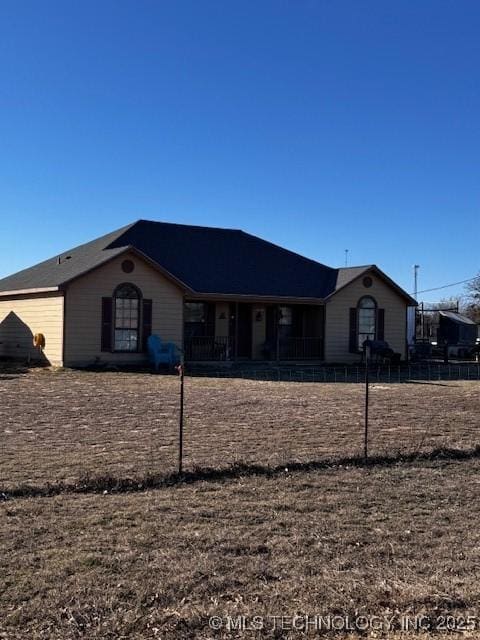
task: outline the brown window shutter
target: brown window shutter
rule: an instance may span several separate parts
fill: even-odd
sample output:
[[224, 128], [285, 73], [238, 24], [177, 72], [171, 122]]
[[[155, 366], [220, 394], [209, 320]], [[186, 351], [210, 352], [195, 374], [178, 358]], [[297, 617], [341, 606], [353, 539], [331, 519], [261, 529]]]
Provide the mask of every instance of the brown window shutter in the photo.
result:
[[112, 310], [113, 306], [111, 297], [102, 297], [102, 311], [101, 334], [101, 351], [104, 352], [106, 351], [111, 352], [112, 350]]
[[151, 334], [152, 328], [152, 299], [143, 299], [142, 306], [142, 349], [145, 353], [147, 350], [147, 344], [148, 338]]
[[358, 353], [357, 336], [357, 308], [350, 308], [349, 334], [349, 349], [350, 353]]
[[382, 341], [384, 341], [384, 332], [385, 314], [385, 310], [383, 309], [378, 309], [377, 314], [377, 340]]

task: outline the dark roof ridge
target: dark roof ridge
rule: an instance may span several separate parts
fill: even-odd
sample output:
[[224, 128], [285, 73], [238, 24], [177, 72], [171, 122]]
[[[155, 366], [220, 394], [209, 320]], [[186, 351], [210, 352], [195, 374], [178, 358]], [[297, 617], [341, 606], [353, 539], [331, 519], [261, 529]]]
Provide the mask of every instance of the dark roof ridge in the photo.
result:
[[[239, 229], [222, 227], [199, 225], [194, 225], [183, 223], [166, 222], [157, 220], [150, 220], [141, 218], [129, 226], [133, 227], [139, 223], [142, 223], [168, 225], [179, 227], [184, 227], [204, 230], [221, 231], [225, 231], [237, 233], [247, 236], [263, 243], [281, 250], [289, 254], [308, 262], [333, 270], [335, 268], [308, 257], [286, 248], [283, 246], [265, 239], [252, 233]], [[118, 242], [117, 238], [114, 242]]]
[[247, 236], [270, 246], [281, 250], [306, 262], [334, 271], [335, 268], [308, 257], [302, 255], [294, 251], [288, 249], [278, 244], [271, 242], [253, 234], [251, 234], [242, 230], [239, 230], [241, 234]]
[[[82, 243], [78, 245], [67, 250], [57, 254], [45, 260], [46, 261], [56, 258], [58, 256], [62, 257], [74, 252], [83, 247], [90, 244], [99, 242], [99, 244], [105, 239], [111, 236], [118, 236], [117, 240], [127, 231], [137, 223], [133, 222], [103, 235]], [[108, 249], [109, 245], [105, 245], [104, 249]]]
[[191, 228], [206, 230], [215, 230], [237, 232], [242, 232], [241, 229], [226, 227], [211, 226], [201, 225], [197, 225], [185, 223], [180, 223], [158, 220], [151, 220], [140, 218], [131, 224], [130, 226], [134, 226], [139, 223], [157, 224]]

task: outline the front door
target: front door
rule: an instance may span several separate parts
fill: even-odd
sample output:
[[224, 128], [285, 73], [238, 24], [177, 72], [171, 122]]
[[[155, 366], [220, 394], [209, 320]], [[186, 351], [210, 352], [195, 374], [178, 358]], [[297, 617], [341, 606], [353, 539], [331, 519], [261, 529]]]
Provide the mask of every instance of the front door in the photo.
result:
[[236, 333], [237, 339], [237, 350], [236, 354], [238, 358], [246, 358], [250, 359], [252, 356], [252, 304], [240, 303], [238, 305], [238, 314], [236, 319], [237, 323]]

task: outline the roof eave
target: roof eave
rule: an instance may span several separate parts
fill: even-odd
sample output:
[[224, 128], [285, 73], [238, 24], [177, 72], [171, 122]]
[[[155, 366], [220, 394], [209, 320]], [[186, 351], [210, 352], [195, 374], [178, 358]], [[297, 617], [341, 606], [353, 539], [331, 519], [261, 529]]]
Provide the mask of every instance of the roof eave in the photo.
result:
[[319, 305], [324, 303], [324, 299], [315, 297], [287, 296], [252, 294], [232, 294], [213, 292], [205, 293], [194, 291], [190, 291], [188, 296], [192, 299], [203, 300], [228, 301], [242, 301], [251, 302], [274, 303], [285, 303], [287, 302], [303, 304], [315, 304]]
[[10, 290], [0, 291], [0, 297], [5, 297], [21, 295], [38, 294], [54, 292], [62, 290], [60, 286], [54, 286], [52, 287], [48, 287], [28, 288], [24, 289]]

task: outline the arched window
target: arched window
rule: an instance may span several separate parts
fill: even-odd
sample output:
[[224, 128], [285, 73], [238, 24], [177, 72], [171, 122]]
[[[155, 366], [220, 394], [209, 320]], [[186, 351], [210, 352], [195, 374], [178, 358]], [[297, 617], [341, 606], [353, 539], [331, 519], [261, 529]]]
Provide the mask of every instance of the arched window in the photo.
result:
[[115, 291], [113, 296], [114, 310], [114, 350], [122, 352], [135, 352], [139, 350], [140, 307], [141, 293], [139, 289], [130, 283], [125, 283], [118, 286]]
[[364, 341], [368, 339], [371, 340], [375, 340], [377, 335], [377, 305], [375, 300], [369, 296], [364, 296], [359, 301], [357, 307], [357, 349], [362, 350]]

